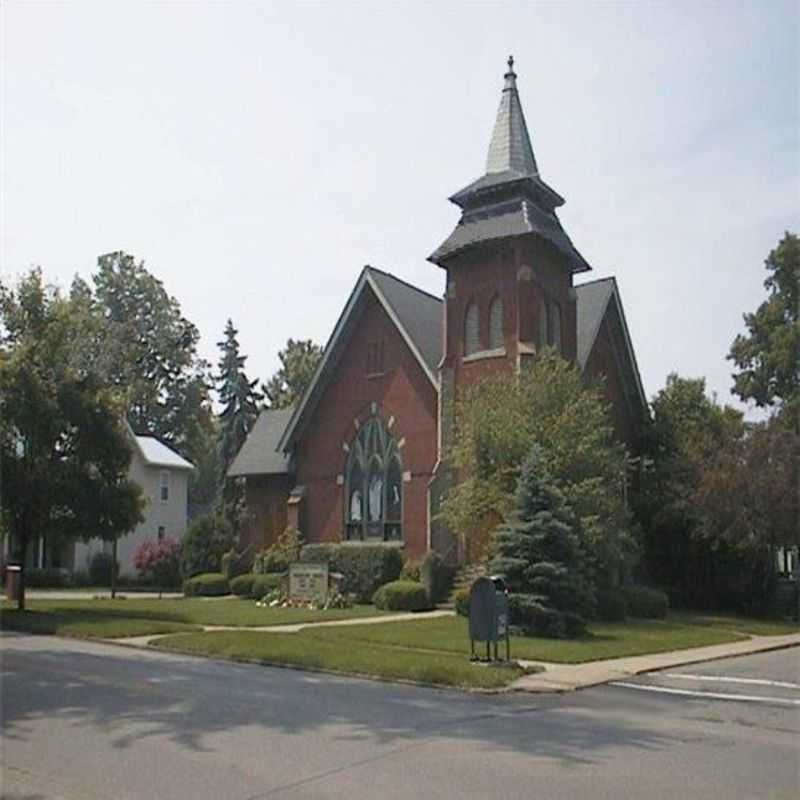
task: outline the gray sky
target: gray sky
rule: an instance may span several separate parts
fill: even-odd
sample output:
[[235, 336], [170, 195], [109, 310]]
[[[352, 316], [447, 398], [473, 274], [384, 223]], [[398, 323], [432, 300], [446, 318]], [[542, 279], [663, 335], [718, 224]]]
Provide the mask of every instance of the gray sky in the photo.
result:
[[76, 272], [89, 277], [99, 254], [120, 248], [144, 259], [202, 333], [201, 354], [217, 363], [216, 343], [229, 315], [239, 329], [250, 376], [266, 379], [277, 366], [277, 352], [290, 335], [325, 342], [364, 263], [373, 264], [441, 296], [444, 273], [425, 260], [458, 221], [458, 210], [445, 198], [482, 174], [508, 53], [514, 53], [520, 93], [541, 174], [568, 202], [559, 212], [563, 226], [595, 270], [579, 280], [617, 275], [647, 395], [661, 388], [669, 371], [708, 378], [709, 388], [728, 402], [731, 382], [726, 352], [743, 319], [765, 297], [763, 260], [785, 231], [800, 228], [800, 9], [797, 2], [460, 2], [456, 3], [232, 2], [2, 2], [2, 278], [9, 279], [38, 264], [49, 280], [66, 287]]

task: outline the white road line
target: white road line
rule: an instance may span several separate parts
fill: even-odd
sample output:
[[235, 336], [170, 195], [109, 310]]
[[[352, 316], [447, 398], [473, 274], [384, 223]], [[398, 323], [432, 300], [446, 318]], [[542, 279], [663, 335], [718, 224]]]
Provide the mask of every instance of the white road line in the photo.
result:
[[800, 684], [764, 679], [742, 678], [738, 678], [723, 676], [691, 675], [689, 674], [665, 673], [664, 677], [671, 678], [702, 681], [722, 682], [737, 683], [755, 685], [772, 686], [781, 688], [800, 689]]
[[794, 706], [800, 706], [800, 700], [759, 696], [731, 694], [674, 689], [656, 686], [635, 684], [626, 682], [613, 682], [609, 685], [643, 691], [692, 697], [739, 701], [746, 702], [756, 702]]

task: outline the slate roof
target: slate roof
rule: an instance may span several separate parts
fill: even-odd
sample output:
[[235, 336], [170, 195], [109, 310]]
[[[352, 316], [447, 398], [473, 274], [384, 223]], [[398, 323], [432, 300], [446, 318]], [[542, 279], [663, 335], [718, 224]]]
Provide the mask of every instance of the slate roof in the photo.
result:
[[558, 220], [554, 209], [564, 204], [564, 199], [541, 178], [533, 151], [516, 84], [516, 74], [513, 70], [513, 58], [509, 58], [509, 70], [504, 77], [504, 86], [487, 157], [485, 174], [449, 198], [464, 210], [456, 228], [428, 259], [437, 265], [459, 252], [479, 243], [505, 238], [534, 234], [547, 240], [566, 256], [574, 273], [592, 269], [574, 246]]
[[400, 323], [414, 342], [425, 363], [432, 372], [436, 373], [442, 354], [442, 300], [405, 282], [390, 274], [372, 267], [366, 267], [369, 273], [376, 283], [387, 302], [393, 309]]
[[244, 443], [228, 470], [228, 477], [235, 477], [260, 474], [284, 474], [288, 472], [289, 460], [287, 456], [278, 450], [278, 444], [293, 413], [293, 408], [262, 411]]
[[194, 466], [156, 438], [151, 436], [134, 435], [134, 439], [139, 450], [147, 465], [151, 466], [166, 467], [175, 469], [192, 470]]

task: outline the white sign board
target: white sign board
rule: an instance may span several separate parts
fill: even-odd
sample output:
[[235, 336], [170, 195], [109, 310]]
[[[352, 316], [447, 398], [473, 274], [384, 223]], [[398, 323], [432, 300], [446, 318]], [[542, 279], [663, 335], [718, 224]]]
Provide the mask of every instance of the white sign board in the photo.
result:
[[311, 601], [320, 598], [327, 601], [328, 591], [328, 577], [329, 569], [327, 563], [295, 563], [289, 565], [289, 595], [291, 599]]

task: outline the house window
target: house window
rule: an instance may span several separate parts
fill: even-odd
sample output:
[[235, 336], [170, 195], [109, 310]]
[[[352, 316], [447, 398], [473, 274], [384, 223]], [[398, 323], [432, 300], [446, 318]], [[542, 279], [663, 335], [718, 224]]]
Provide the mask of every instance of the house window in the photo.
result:
[[548, 338], [549, 321], [547, 304], [543, 297], [539, 299], [539, 338], [539, 345], [541, 349], [548, 344]]
[[162, 503], [167, 503], [169, 499], [170, 478], [170, 474], [167, 470], [160, 473], [160, 498]]
[[479, 333], [479, 310], [477, 304], [473, 302], [468, 305], [465, 313], [464, 330], [464, 355], [470, 355], [477, 352], [480, 348]]
[[503, 306], [502, 299], [497, 295], [492, 302], [490, 307], [489, 318], [489, 349], [499, 349], [504, 346], [503, 331]]
[[554, 303], [552, 307], [551, 330], [551, 343], [558, 353], [562, 353], [562, 328], [560, 307], [558, 304]]
[[355, 541], [364, 540], [392, 541], [402, 539], [402, 471], [399, 451], [393, 438], [379, 417], [373, 415], [359, 430], [349, 448], [345, 474], [345, 516], [346, 539]]
[[369, 343], [367, 349], [367, 367], [366, 369], [367, 375], [375, 375], [382, 374], [384, 370], [384, 343], [381, 341]]
[[157, 537], [158, 541], [162, 541], [165, 537], [165, 527], [163, 526], [159, 526], [158, 529], [157, 533]]

